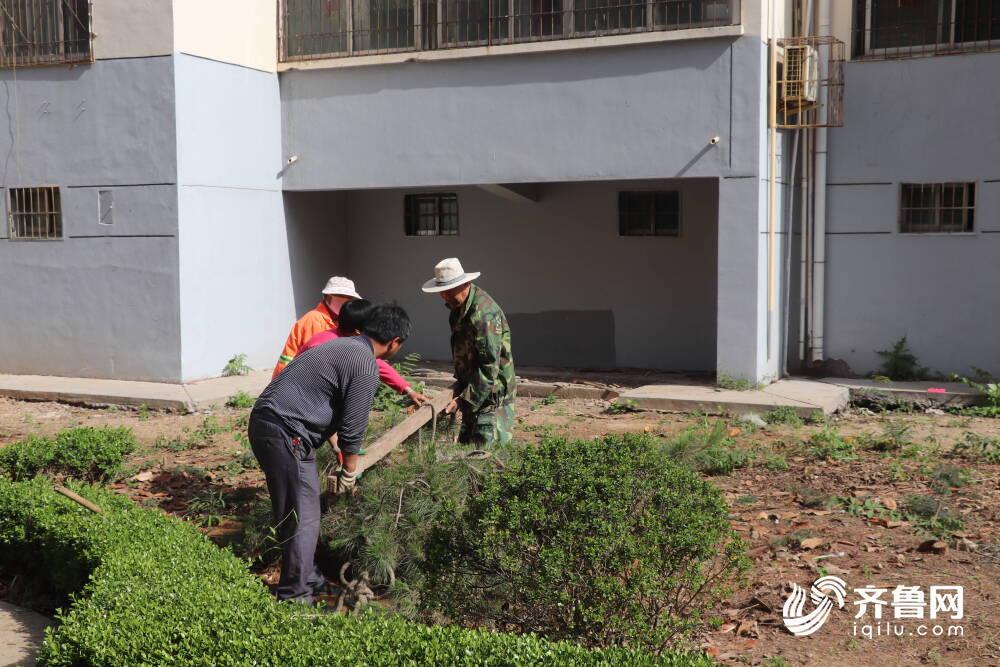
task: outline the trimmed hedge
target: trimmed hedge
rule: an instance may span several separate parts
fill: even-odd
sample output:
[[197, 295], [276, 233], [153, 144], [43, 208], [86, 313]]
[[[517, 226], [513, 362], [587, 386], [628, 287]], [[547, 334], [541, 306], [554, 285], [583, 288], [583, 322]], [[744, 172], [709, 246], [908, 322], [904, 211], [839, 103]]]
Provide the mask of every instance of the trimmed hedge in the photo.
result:
[[31, 436], [0, 449], [0, 472], [14, 480], [26, 480], [41, 474], [71, 477], [92, 482], [107, 482], [120, 472], [124, 458], [137, 449], [137, 442], [130, 428], [124, 427], [80, 427], [61, 431], [54, 437]]
[[215, 546], [188, 524], [137, 506], [102, 488], [72, 484], [76, 491], [104, 508], [104, 513], [96, 515], [55, 493], [45, 478], [23, 482], [0, 479], [0, 562], [27, 570], [73, 602], [58, 614], [59, 628], [48, 632], [38, 659], [43, 666], [235, 665], [658, 665], [702, 667], [713, 664], [707, 657], [676, 653], [658, 657], [621, 649], [590, 651], [570, 643], [545, 641], [540, 638], [417, 624], [392, 616], [372, 614], [359, 617], [315, 613], [290, 604], [277, 604], [259, 579], [248, 573], [244, 562]]

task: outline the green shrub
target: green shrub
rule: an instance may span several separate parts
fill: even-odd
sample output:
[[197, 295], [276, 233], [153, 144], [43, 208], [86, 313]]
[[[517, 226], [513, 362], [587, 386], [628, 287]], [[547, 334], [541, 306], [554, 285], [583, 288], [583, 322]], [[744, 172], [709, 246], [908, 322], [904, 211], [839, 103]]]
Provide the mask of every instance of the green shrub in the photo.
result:
[[[409, 400], [406, 396], [398, 393], [384, 384], [380, 384], [373, 403], [372, 409], [377, 412], [397, 412], [407, 405]], [[418, 366], [422, 356], [418, 353], [410, 353], [400, 361], [392, 365], [417, 391], [422, 391], [424, 385], [414, 382], [412, 375]]]
[[137, 449], [137, 442], [131, 430], [126, 427], [80, 427], [62, 431], [53, 438], [32, 436], [0, 449], [0, 472], [15, 480], [25, 480], [40, 474], [77, 478], [85, 481], [104, 482], [111, 480], [121, 471], [124, 458]]
[[238, 376], [242, 376], [250, 374], [253, 370], [247, 363], [247, 355], [244, 353], [238, 353], [229, 360], [224, 367], [221, 374], [225, 377]]
[[910, 437], [912, 426], [902, 421], [888, 421], [885, 426], [881, 435], [864, 434], [858, 438], [858, 443], [862, 448], [879, 452], [896, 452], [912, 444]]
[[955, 444], [949, 455], [955, 457], [965, 458], [971, 461], [995, 464], [1000, 464], [1000, 438], [981, 435], [967, 431], [963, 440]]
[[875, 351], [884, 362], [877, 373], [892, 380], [903, 381], [921, 380], [929, 377], [929, 369], [920, 366], [918, 359], [908, 346], [907, 336], [903, 336], [902, 338], [894, 342], [891, 348], [887, 350]]
[[253, 407], [255, 403], [255, 398], [250, 394], [241, 390], [230, 396], [225, 403], [226, 407], [237, 409], [248, 409]]
[[58, 626], [47, 634], [38, 658], [40, 667], [161, 665], [165, 666], [324, 665], [615, 665], [709, 666], [712, 661], [700, 656], [673, 654], [660, 658], [625, 650], [589, 651], [573, 644], [550, 642], [534, 637], [425, 626], [388, 615], [343, 616], [336, 614], [317, 614], [293, 604], [276, 604], [261, 581], [248, 573], [244, 562], [215, 546], [188, 524], [136, 506], [104, 489], [71, 484], [76, 491], [105, 509], [99, 516], [54, 493], [46, 479], [38, 478], [17, 484], [0, 478], [0, 562], [28, 570], [71, 601], [69, 607], [57, 613]]
[[552, 437], [527, 450], [502, 472], [485, 478], [481, 492], [471, 499], [462, 520], [438, 527], [428, 544], [426, 607], [459, 623], [536, 633], [554, 639], [572, 639], [590, 646], [635, 646], [658, 651], [705, 623], [707, 613], [727, 591], [731, 578], [746, 569], [745, 546], [728, 525], [728, 510], [719, 490], [672, 460], [663, 444], [648, 435], [629, 435], [570, 442]]
[[770, 425], [783, 424], [794, 426], [801, 426], [803, 423], [802, 419], [798, 416], [794, 408], [789, 406], [779, 406], [767, 412], [763, 415], [763, 419]]
[[811, 445], [810, 451], [815, 458], [836, 461], [848, 460], [856, 458], [853, 444], [845, 440], [831, 427], [827, 426], [820, 431], [812, 435], [809, 441]]
[[416, 615], [418, 589], [421, 585], [421, 571], [418, 564], [424, 559], [425, 541], [438, 521], [456, 521], [470, 494], [478, 492], [483, 476], [502, 466], [508, 455], [504, 448], [493, 448], [488, 458], [469, 458], [467, 451], [452, 445], [436, 445], [427, 443], [409, 443], [390, 465], [379, 465], [366, 472], [355, 496], [337, 499], [322, 519], [322, 536], [342, 561], [352, 561], [355, 572], [367, 571], [373, 584], [384, 586], [394, 581], [393, 608], [409, 615]]
[[728, 435], [728, 425], [722, 420], [718, 420], [712, 427], [698, 426], [689, 427], [667, 441], [664, 445], [667, 455], [678, 463], [709, 475], [730, 474], [734, 469], [748, 467], [755, 458], [753, 453], [747, 449], [735, 447], [734, 442]]

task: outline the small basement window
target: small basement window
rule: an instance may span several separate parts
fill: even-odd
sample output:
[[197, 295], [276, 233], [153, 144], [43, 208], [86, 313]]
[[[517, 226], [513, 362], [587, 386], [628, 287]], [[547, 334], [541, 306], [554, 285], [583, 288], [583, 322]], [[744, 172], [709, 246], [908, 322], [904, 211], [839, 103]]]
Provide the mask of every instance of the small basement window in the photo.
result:
[[901, 189], [900, 220], [900, 232], [905, 233], [956, 233], [973, 231], [974, 225], [975, 183], [937, 183], [935, 184], [902, 184]]
[[8, 210], [10, 240], [60, 240], [63, 236], [60, 189], [52, 185], [51, 187], [13, 188], [8, 189]]
[[680, 224], [680, 194], [676, 191], [624, 191], [619, 193], [618, 211], [619, 215], [619, 232], [621, 236], [678, 236]]
[[407, 194], [404, 199], [405, 217], [405, 235], [410, 236], [453, 236], [458, 235], [459, 226], [457, 194], [453, 193]]

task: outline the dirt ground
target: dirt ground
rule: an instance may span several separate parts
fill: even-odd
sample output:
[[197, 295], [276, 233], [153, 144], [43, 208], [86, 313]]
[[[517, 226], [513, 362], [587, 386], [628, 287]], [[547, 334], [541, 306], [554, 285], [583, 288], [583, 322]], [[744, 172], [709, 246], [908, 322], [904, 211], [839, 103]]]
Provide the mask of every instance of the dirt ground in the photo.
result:
[[[748, 542], [753, 565], [745, 585], [718, 611], [721, 625], [698, 642], [722, 664], [781, 665], [1000, 665], [1000, 465], [952, 456], [951, 448], [971, 434], [1000, 438], [1000, 420], [962, 417], [948, 414], [876, 414], [856, 410], [823, 423], [756, 425], [727, 419], [726, 429], [733, 446], [753, 453], [750, 465], [710, 479], [725, 492], [735, 530]], [[51, 434], [71, 426], [128, 425], [143, 445], [128, 461], [128, 475], [115, 488], [138, 502], [192, 520], [222, 543], [240, 532], [236, 518], [266, 498], [262, 475], [255, 465], [245, 437], [246, 409], [181, 415], [142, 410], [91, 409], [52, 403], [29, 403], [0, 399], [0, 446], [31, 434]], [[581, 439], [636, 430], [669, 437], [691, 427], [711, 427], [720, 417], [650, 413], [609, 414], [605, 401], [519, 399], [517, 437], [528, 442], [551, 434]], [[964, 619], [951, 621], [949, 613], [935, 621], [894, 620], [891, 605], [880, 622], [884, 636], [886, 621], [903, 627], [903, 636], [865, 638], [863, 624], [877, 624], [870, 613], [855, 625], [854, 589], [870, 585], [891, 590], [898, 585], [918, 586], [928, 595], [930, 585], [964, 586]], [[846, 607], [834, 610], [826, 624], [810, 637], [795, 637], [782, 626], [781, 609], [793, 581], [807, 589], [818, 576], [837, 575], [849, 584]], [[939, 527], [936, 539], [918, 522], [905, 520], [902, 510], [916, 498], [935, 499], [934, 517], [948, 513], [962, 523]], [[837, 461], [817, 454], [813, 436], [834, 431], [857, 451], [855, 457]], [[961, 626], [963, 636], [919, 636], [920, 631], [935, 632], [935, 626]]]

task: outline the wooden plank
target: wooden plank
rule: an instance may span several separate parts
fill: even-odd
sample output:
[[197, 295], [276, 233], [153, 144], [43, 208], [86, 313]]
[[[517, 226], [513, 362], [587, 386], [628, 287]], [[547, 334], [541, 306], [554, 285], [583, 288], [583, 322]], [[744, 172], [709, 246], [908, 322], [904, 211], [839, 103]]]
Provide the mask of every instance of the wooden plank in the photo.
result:
[[452, 398], [451, 391], [442, 391], [432, 395], [428, 394], [429, 402], [384, 434], [367, 448], [365, 454], [359, 457], [356, 469], [356, 473], [360, 474], [378, 462], [420, 429], [445, 408]]
[[93, 512], [98, 514], [102, 513], [102, 509], [100, 507], [65, 487], [60, 485], [54, 485], [54, 490]]

